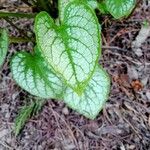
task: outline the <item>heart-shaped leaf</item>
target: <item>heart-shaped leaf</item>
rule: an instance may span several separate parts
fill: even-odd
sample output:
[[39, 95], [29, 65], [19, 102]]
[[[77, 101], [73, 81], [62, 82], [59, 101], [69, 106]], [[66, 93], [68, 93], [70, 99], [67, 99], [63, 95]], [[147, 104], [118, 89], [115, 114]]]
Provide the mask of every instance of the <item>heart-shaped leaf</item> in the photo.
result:
[[94, 13], [88, 6], [81, 2], [73, 2], [68, 4], [66, 8], [64, 13], [65, 15], [61, 26], [56, 26], [51, 18], [46, 12], [42, 12], [37, 15], [35, 23], [35, 29], [38, 47], [40, 48], [43, 56], [56, 73], [60, 74], [60, 75], [64, 80], [64, 82], [72, 88], [79, 94], [81, 94], [88, 82], [92, 76], [99, 58], [100, 50], [100, 34], [98, 21]]
[[105, 0], [106, 6], [107, 6], [107, 10], [110, 12], [113, 17], [117, 19], [121, 18], [125, 16], [128, 16], [131, 12], [135, 6], [136, 2], [135, 0]]
[[3, 63], [5, 59], [7, 53], [8, 47], [8, 42], [9, 44], [8, 39], [8, 35], [6, 30], [4, 29], [0, 29], [0, 68]]
[[68, 88], [65, 95], [64, 96], [64, 100], [68, 106], [75, 110], [81, 114], [87, 117], [87, 118], [94, 119], [98, 114], [103, 107], [105, 103], [108, 98], [108, 96], [110, 89], [110, 80], [107, 74], [101, 67], [97, 67], [95, 72], [92, 78], [89, 83], [84, 92], [81, 96], [77, 95], [72, 89]]
[[11, 64], [11, 68], [13, 76], [13, 77], [18, 84], [24, 89], [33, 95], [43, 98], [58, 98], [56, 99], [62, 98], [63, 93], [64, 89], [63, 83], [60, 80], [46, 65], [43, 58], [36, 54], [37, 55], [32, 55], [28, 53], [24, 52], [20, 52], [22, 53], [17, 53], [13, 58]]

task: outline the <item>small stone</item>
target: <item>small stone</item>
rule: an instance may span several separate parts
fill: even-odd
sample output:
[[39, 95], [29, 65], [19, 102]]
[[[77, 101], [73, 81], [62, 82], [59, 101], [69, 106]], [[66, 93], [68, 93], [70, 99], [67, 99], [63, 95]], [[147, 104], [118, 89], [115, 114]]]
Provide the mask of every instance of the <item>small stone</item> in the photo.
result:
[[68, 115], [69, 113], [69, 111], [67, 107], [65, 107], [62, 109], [62, 113], [65, 115]]
[[139, 57], [143, 56], [143, 54], [141, 48], [139, 48], [135, 50], [135, 54]]
[[149, 78], [149, 76], [145, 76], [147, 77], [144, 77], [141, 81], [144, 87], [145, 86], [146, 86], [148, 82]]
[[127, 149], [134, 150], [135, 149], [135, 145], [129, 145], [127, 148]]
[[12, 96], [12, 100], [15, 100], [16, 98], [19, 94], [19, 92], [15, 92]]
[[149, 101], [150, 99], [150, 91], [149, 89], [146, 93], [146, 97], [147, 97]]

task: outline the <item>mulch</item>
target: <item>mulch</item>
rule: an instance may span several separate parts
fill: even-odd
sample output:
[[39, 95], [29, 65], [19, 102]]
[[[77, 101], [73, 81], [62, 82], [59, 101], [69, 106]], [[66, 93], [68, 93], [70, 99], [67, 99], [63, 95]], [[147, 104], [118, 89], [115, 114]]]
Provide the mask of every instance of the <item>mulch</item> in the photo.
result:
[[[106, 104], [104, 109], [103, 109], [95, 120], [89, 120], [65, 106], [64, 102], [59, 102], [55, 100], [51, 100], [46, 103], [39, 114], [31, 118], [26, 124], [24, 128], [18, 137], [15, 137], [12, 131], [13, 129], [14, 121], [21, 107], [36, 98], [27, 93], [19, 87], [12, 78], [11, 72], [9, 67], [10, 59], [14, 53], [21, 50], [32, 51], [33, 43], [11, 44], [9, 47], [9, 52], [7, 55], [7, 59], [0, 73], [0, 150], [79, 150], [150, 150], [150, 35], [140, 47], [142, 51], [140, 55], [137, 55], [132, 48], [132, 44], [140, 32], [143, 22], [146, 20], [150, 21], [150, 3], [146, 0], [140, 2], [132, 14], [129, 18], [117, 21], [108, 16], [99, 16], [99, 20], [102, 25], [102, 38], [103, 42], [102, 51], [102, 56], [99, 61], [104, 67], [110, 75], [112, 83], [111, 84], [111, 91], [109, 99]], [[18, 26], [26, 32], [33, 30], [33, 20], [21, 19], [19, 20], [13, 19], [14, 24]], [[2, 0], [2, 4], [11, 11], [21, 6], [27, 6], [18, 1], [14, 0], [10, 2]], [[9, 23], [1, 19], [0, 24], [1, 27], [7, 27], [11, 35], [19, 36], [19, 32], [8, 24]], [[22, 9], [18, 11], [24, 11], [23, 7]]]

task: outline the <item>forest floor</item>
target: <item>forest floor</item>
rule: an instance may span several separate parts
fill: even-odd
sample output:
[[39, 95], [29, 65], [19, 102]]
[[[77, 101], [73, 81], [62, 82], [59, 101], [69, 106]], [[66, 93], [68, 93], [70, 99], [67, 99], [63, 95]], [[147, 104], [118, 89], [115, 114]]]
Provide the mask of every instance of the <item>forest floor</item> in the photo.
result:
[[[23, 106], [35, 98], [20, 88], [12, 78], [12, 76], [9, 65], [10, 59], [16, 52], [21, 50], [32, 51], [33, 43], [11, 44], [9, 47], [9, 52], [6, 60], [0, 73], [0, 150], [150, 150], [150, 26], [146, 28], [144, 24], [146, 20], [150, 20], [150, 2], [146, 1], [140, 1], [130, 17], [119, 21], [114, 20], [110, 17], [101, 17], [100, 21], [102, 25], [102, 38], [103, 40], [102, 55], [100, 62], [111, 76], [111, 91], [109, 99], [104, 108], [95, 120], [89, 120], [70, 109], [62, 102], [51, 100], [47, 102], [39, 113], [39, 114], [31, 118], [26, 124], [24, 128], [18, 137], [15, 137], [13, 132], [14, 121], [21, 107]], [[6, 7], [8, 11], [12, 11], [16, 10], [23, 11], [26, 5], [16, 0], [0, 0], [0, 6]], [[21, 19], [13, 19], [13, 23], [26, 32], [33, 30], [33, 20]], [[11, 35], [19, 36], [19, 32], [15, 28], [11, 27], [9, 23], [4, 20], [0, 19], [0, 27], [7, 27]], [[25, 11], [31, 11], [28, 7]], [[143, 36], [145, 38], [144, 43], [142, 40]], [[149, 36], [145, 34], [149, 32]]]

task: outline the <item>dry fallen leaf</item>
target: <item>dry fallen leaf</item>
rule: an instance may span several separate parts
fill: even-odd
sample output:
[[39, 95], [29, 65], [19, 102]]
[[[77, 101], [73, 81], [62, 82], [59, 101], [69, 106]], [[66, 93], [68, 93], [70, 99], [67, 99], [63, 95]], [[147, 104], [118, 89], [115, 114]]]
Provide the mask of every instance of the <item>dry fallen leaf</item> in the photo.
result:
[[135, 92], [136, 90], [137, 92], [142, 90], [143, 89], [143, 85], [139, 80], [135, 80], [131, 82], [131, 85]]
[[126, 74], [120, 74], [119, 76], [115, 76], [113, 77], [113, 81], [117, 83], [118, 84], [120, 89], [131, 99], [135, 98], [134, 97], [134, 96], [131, 91], [130, 92], [131, 87], [129, 79], [129, 76]]

